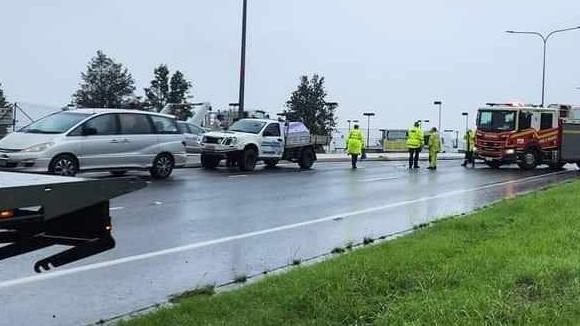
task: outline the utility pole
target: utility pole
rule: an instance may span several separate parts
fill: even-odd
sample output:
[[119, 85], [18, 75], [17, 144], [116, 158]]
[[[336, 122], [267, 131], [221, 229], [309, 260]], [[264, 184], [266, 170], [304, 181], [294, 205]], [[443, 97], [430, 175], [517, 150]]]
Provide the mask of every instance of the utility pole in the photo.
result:
[[239, 99], [238, 116], [240, 119], [243, 115], [244, 109], [245, 76], [246, 38], [247, 13], [247, 0], [243, 0], [242, 26], [241, 54], [240, 72], [239, 91]]

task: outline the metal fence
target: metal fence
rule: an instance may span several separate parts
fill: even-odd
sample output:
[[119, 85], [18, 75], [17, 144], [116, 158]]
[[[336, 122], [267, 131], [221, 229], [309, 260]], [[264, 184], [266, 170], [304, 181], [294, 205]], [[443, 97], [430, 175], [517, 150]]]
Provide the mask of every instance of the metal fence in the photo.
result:
[[[465, 143], [463, 139], [464, 133], [463, 131], [459, 132], [454, 130], [455, 131], [441, 133], [442, 144], [444, 152], [458, 152], [463, 150], [465, 146]], [[348, 128], [338, 128], [333, 133], [331, 142], [329, 148], [329, 152], [340, 152], [345, 150], [346, 144], [346, 138], [349, 132]], [[367, 148], [372, 151], [377, 151], [382, 152], [384, 149], [384, 137], [382, 129], [370, 129]], [[367, 129], [361, 129], [363, 134], [365, 143], [367, 143]], [[406, 131], [406, 129], [399, 129], [402, 131]], [[406, 144], [403, 150], [406, 151]]]

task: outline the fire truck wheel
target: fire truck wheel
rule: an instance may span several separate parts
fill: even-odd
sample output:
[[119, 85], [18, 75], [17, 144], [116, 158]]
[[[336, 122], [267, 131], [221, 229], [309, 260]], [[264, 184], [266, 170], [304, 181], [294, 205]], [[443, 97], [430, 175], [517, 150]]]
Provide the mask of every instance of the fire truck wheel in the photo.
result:
[[519, 160], [518, 165], [521, 169], [528, 170], [532, 170], [536, 168], [538, 164], [538, 156], [536, 151], [532, 149], [527, 149], [522, 156], [520, 162]]

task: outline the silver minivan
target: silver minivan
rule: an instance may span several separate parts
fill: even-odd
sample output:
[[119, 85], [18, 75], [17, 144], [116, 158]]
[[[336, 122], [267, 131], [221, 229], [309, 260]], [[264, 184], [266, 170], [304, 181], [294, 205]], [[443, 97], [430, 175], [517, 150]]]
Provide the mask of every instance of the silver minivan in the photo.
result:
[[121, 175], [130, 170], [148, 170], [153, 178], [162, 179], [169, 177], [175, 167], [183, 167], [186, 161], [185, 145], [183, 135], [179, 132], [175, 118], [168, 115], [141, 111], [112, 109], [77, 109], [51, 114], [11, 134], [0, 140], [0, 168], [4, 170], [48, 173], [66, 176], [73, 176], [80, 172], [91, 171], [109, 171], [115, 175]]

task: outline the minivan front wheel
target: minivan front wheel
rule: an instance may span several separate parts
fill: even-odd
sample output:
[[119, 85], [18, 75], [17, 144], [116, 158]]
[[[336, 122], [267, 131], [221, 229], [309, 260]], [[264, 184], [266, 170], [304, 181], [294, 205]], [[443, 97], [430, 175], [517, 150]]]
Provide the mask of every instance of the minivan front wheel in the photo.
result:
[[76, 158], [69, 154], [64, 154], [56, 156], [50, 163], [48, 173], [61, 176], [74, 177], [79, 171], [79, 164]]
[[169, 177], [172, 173], [174, 166], [174, 161], [172, 156], [168, 154], [161, 154], [156, 157], [150, 170], [151, 176], [155, 179], [165, 179]]

